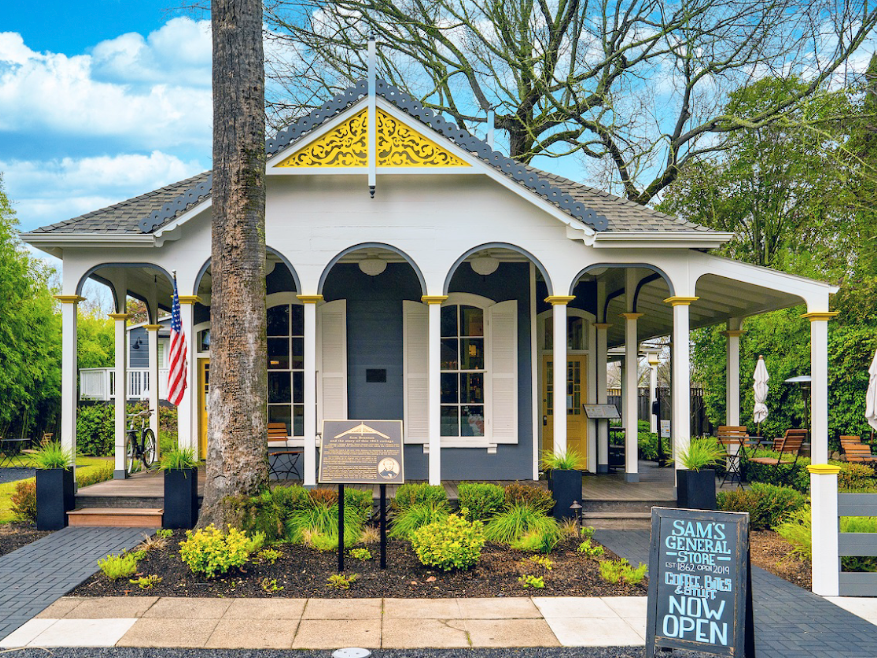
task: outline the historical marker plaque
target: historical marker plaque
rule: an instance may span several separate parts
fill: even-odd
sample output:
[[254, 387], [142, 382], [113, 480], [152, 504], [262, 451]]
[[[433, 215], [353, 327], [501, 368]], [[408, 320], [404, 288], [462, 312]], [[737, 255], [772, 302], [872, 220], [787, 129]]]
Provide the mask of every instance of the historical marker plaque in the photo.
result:
[[744, 658], [754, 658], [754, 632], [752, 612], [749, 536], [749, 517], [748, 513], [708, 512], [652, 507], [652, 521], [646, 645], [646, 658], [653, 658], [660, 647], [676, 648]]
[[357, 420], [325, 420], [323, 424], [323, 429], [319, 463], [319, 482], [331, 484], [404, 484], [404, 455], [402, 433], [402, 421], [390, 420], [363, 421]]

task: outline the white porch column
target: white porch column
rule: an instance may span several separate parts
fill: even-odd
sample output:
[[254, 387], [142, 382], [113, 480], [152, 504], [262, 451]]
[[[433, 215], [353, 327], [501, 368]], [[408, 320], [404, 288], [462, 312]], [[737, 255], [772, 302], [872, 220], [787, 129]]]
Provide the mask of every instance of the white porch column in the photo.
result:
[[639, 482], [638, 471], [638, 355], [637, 320], [644, 314], [632, 312], [620, 313], [625, 319], [625, 364], [622, 393], [624, 401], [624, 410], [623, 425], [625, 429], [625, 464], [626, 482]]
[[671, 379], [673, 412], [671, 424], [671, 433], [676, 470], [683, 469], [679, 455], [688, 448], [690, 440], [690, 384], [689, 307], [698, 297], [673, 296], [663, 300], [673, 306], [672, 361], [672, 374]]
[[553, 306], [553, 350], [552, 354], [553, 370], [553, 440], [554, 452], [558, 455], [565, 454], [567, 449], [567, 415], [568, 411], [567, 370], [567, 304], [576, 298], [573, 296], [550, 296], [544, 299]]
[[179, 295], [181, 324], [184, 333], [187, 350], [187, 363], [184, 373], [187, 385], [182, 398], [178, 407], [178, 444], [180, 448], [191, 448], [195, 453], [196, 457], [200, 458], [198, 416], [196, 409], [198, 397], [196, 389], [198, 383], [195, 371], [195, 340], [193, 328], [194, 324], [193, 318], [194, 304], [201, 300], [196, 295]]
[[127, 313], [111, 313], [107, 315], [115, 321], [115, 348], [114, 363], [115, 393], [115, 418], [114, 429], [115, 439], [114, 462], [114, 479], [122, 479], [126, 478], [125, 453], [125, 444], [127, 424], [126, 412], [127, 396], [127, 335], [126, 324], [131, 315]]
[[727, 329], [723, 334], [727, 337], [726, 350], [726, 426], [740, 426], [740, 337], [743, 333], [741, 318], [730, 318], [727, 323]]
[[649, 405], [650, 433], [657, 433], [659, 432], [657, 415], [652, 412], [653, 405], [657, 400], [657, 384], [658, 378], [657, 365], [652, 365], [650, 360], [649, 367], [650, 371], [649, 386]]
[[429, 454], [428, 471], [428, 480], [430, 485], [441, 485], [441, 434], [440, 415], [441, 393], [441, 305], [448, 297], [443, 295], [423, 295], [422, 300], [428, 307], [428, 406], [428, 427], [429, 437], [428, 450]]
[[[608, 329], [612, 325], [607, 323], [595, 323], [596, 335], [596, 370], [597, 404], [607, 404], [607, 337]], [[608, 446], [609, 424], [608, 420], [599, 420], [597, 424], [597, 438], [598, 444], [597, 473], [609, 473], [608, 462]]]
[[316, 418], [317, 382], [316, 368], [317, 344], [316, 305], [323, 300], [323, 295], [297, 295], [304, 307], [304, 453], [303, 482], [304, 486], [315, 486], [317, 466], [316, 457]]
[[815, 463], [807, 467], [811, 478], [812, 570], [812, 592], [822, 596], [838, 596], [840, 563], [839, 552], [838, 485], [837, 481], [840, 467], [823, 463]]
[[55, 299], [61, 302], [62, 324], [62, 361], [61, 384], [61, 432], [60, 441], [63, 449], [69, 452], [74, 458], [72, 465], [75, 471], [75, 456], [77, 443], [76, 429], [77, 413], [77, 379], [78, 373], [77, 334], [77, 304], [86, 298], [76, 295], [55, 295]]
[[808, 312], [803, 316], [811, 321], [811, 425], [810, 432], [811, 464], [827, 464], [828, 460], [828, 356], [827, 352], [828, 340], [828, 320], [837, 315], [837, 312]]
[[159, 391], [160, 387], [159, 378], [159, 371], [160, 365], [158, 361], [158, 332], [161, 327], [161, 324], [148, 324], [143, 327], [147, 330], [148, 338], [149, 378], [149, 407], [152, 411], [149, 420], [149, 425], [156, 437], [156, 458], [160, 458], [159, 413]]

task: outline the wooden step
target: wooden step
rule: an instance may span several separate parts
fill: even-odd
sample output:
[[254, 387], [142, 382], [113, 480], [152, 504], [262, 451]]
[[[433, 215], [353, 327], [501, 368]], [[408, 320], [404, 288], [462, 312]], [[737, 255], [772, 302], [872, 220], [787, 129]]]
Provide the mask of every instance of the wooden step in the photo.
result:
[[68, 522], [70, 526], [133, 527], [157, 528], [162, 527], [163, 509], [149, 508], [84, 508], [68, 512]]
[[651, 526], [651, 512], [582, 512], [582, 525], [592, 527], [598, 530], [636, 530], [649, 529]]

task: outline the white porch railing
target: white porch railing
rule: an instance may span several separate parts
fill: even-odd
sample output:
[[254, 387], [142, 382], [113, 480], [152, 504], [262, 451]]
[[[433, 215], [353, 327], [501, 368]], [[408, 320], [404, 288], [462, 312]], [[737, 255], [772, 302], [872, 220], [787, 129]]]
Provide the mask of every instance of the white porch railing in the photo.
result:
[[[86, 400], [107, 401], [115, 398], [115, 372], [113, 368], [88, 368], [80, 370], [80, 383], [79, 400]], [[127, 373], [127, 395], [129, 399], [140, 399], [150, 388], [150, 371], [146, 368], [128, 368]], [[159, 399], [164, 400], [166, 395], [168, 369], [159, 369]]]

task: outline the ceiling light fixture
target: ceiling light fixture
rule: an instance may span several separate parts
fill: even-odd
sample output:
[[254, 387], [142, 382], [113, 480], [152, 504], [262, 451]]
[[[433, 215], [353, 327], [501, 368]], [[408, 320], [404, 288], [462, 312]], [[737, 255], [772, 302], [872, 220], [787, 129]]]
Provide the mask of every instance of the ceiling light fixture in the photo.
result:
[[387, 266], [387, 262], [376, 256], [369, 256], [359, 262], [359, 269], [365, 274], [372, 277], [377, 276], [384, 272]]
[[487, 276], [493, 273], [498, 269], [499, 261], [495, 258], [486, 254], [472, 258], [469, 262], [471, 267], [474, 272], [482, 276]]

